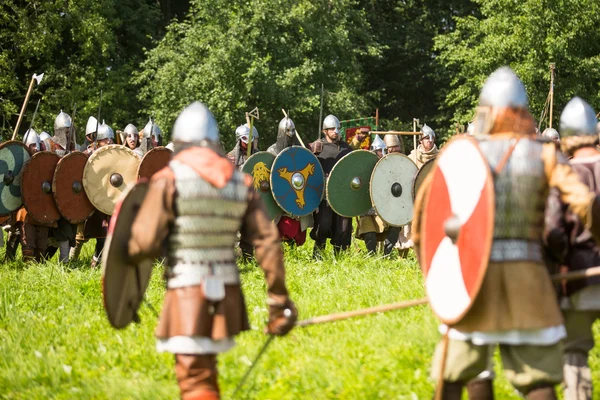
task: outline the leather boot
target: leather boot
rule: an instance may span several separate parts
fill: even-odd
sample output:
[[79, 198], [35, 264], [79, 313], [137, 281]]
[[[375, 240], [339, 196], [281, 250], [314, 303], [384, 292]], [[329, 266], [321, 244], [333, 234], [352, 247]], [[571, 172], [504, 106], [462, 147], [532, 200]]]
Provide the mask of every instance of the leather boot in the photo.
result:
[[469, 400], [494, 400], [493, 384], [493, 380], [489, 379], [476, 379], [467, 383], [467, 389]]
[[[458, 381], [460, 382], [454, 382], [444, 381], [442, 391], [441, 400], [461, 400], [462, 396], [463, 386], [464, 388], [464, 382]], [[436, 388], [436, 392], [433, 398], [435, 400], [435, 395], [437, 392], [438, 388]]]
[[526, 398], [529, 400], [558, 400], [553, 386], [551, 385], [544, 385], [531, 390], [527, 393]]

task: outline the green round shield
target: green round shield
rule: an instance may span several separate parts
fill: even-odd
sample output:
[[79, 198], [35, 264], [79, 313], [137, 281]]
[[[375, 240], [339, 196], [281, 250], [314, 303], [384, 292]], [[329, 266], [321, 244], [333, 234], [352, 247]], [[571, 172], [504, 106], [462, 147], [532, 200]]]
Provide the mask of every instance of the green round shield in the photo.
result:
[[369, 211], [372, 206], [370, 194], [370, 178], [373, 170], [378, 160], [378, 156], [370, 151], [364, 150], [356, 150], [344, 156], [334, 165], [329, 176], [326, 187], [326, 193], [328, 202], [331, 208], [338, 214], [345, 217], [352, 217], [361, 215]]
[[242, 171], [251, 175], [253, 179], [253, 186], [260, 195], [265, 205], [270, 218], [273, 219], [282, 214], [282, 210], [276, 203], [271, 191], [270, 182], [271, 169], [276, 156], [266, 151], [262, 151], [254, 154], [245, 162], [242, 168]]

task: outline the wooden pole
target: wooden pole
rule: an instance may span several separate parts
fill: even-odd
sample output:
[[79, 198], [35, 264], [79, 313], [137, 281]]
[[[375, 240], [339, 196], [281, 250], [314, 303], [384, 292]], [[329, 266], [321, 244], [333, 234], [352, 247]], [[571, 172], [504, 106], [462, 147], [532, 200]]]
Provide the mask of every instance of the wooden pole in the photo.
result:
[[13, 133], [12, 138], [11, 140], [15, 140], [16, 135], [20, 127], [24, 113], [26, 109], [33, 87], [36, 75], [34, 74], [31, 79], [26, 95], [25, 99], [20, 112], [16, 126]]
[[550, 96], [550, 101], [549, 122], [549, 128], [552, 128], [553, 112], [553, 103], [554, 91], [555, 63], [551, 63], [550, 66], [551, 79]]
[[250, 117], [249, 113], [247, 111], [245, 115], [247, 123], [249, 127], [249, 136], [247, 150], [247, 158], [251, 157], [253, 142], [252, 144], [253, 136], [253, 122], [253, 117]]
[[438, 381], [435, 394], [435, 400], [444, 400], [442, 395], [444, 384], [444, 377], [445, 369], [447, 358], [449, 343], [449, 336], [450, 326], [448, 326], [446, 332], [443, 337], [442, 342], [442, 352], [441, 365], [440, 365]]
[[337, 313], [315, 317], [301, 321], [296, 322], [295, 326], [303, 327], [326, 323], [348, 319], [354, 317], [367, 315], [379, 312], [383, 312], [407, 308], [428, 303], [428, 298], [427, 297], [419, 299], [404, 301], [383, 305], [376, 306], [357, 310]]
[[413, 118], [413, 130], [414, 148], [415, 152], [417, 148], [417, 135], [415, 134], [417, 131], [417, 125], [419, 121], [418, 119]]

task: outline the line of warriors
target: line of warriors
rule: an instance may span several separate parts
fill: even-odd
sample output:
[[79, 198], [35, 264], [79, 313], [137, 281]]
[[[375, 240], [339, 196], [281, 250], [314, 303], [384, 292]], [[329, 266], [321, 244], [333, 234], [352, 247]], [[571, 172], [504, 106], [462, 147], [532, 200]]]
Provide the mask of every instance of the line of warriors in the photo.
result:
[[[592, 323], [600, 317], [600, 282], [597, 277], [567, 283], [557, 290], [551, 281], [549, 267], [555, 265], [567, 271], [584, 270], [600, 264], [600, 166], [596, 112], [579, 97], [566, 104], [560, 119], [561, 146], [537, 134], [523, 82], [506, 66], [492, 73], [482, 88], [472, 130], [477, 145], [492, 174], [494, 197], [494, 222], [490, 252], [480, 290], [465, 315], [450, 326], [440, 325], [443, 338], [433, 357], [432, 377], [442, 383], [436, 390], [439, 399], [460, 400], [465, 386], [471, 399], [493, 399], [493, 356], [498, 347], [507, 380], [525, 397], [532, 400], [556, 400], [555, 385], [564, 382], [566, 400], [592, 399], [592, 378], [587, 356], [594, 345]], [[252, 135], [247, 127], [239, 129], [236, 149], [223, 158], [216, 119], [204, 104], [197, 102], [182, 110], [173, 128], [174, 154], [168, 168], [154, 175], [131, 229], [128, 247], [132, 264], [166, 253], [167, 292], [156, 334], [158, 350], [174, 353], [177, 379], [183, 400], [220, 399], [216, 356], [232, 347], [237, 334], [249, 328], [234, 251], [236, 241], [249, 243], [261, 268], [265, 271], [269, 317], [266, 333], [285, 336], [293, 327], [298, 314], [286, 286], [280, 228], [273, 224], [258, 193], [253, 189], [251, 177], [239, 171]], [[328, 238], [339, 251], [349, 246], [351, 220], [335, 214], [324, 202], [314, 216], [313, 235], [316, 253], [320, 252]], [[324, 120], [323, 137], [309, 145], [328, 172], [340, 151], [358, 147], [364, 132], [360, 132], [350, 144], [340, 140], [338, 120], [330, 115]], [[422, 206], [432, 174], [416, 195], [412, 237], [417, 254], [421, 243]], [[291, 143], [293, 123], [285, 118], [276, 144], [270, 149], [277, 153]], [[424, 162], [434, 137], [424, 128], [419, 151], [413, 153], [415, 162]], [[373, 151], [383, 153], [380, 142], [376, 142]], [[485, 238], [468, 238], [477, 242]]]
[[[96, 210], [84, 223], [72, 224], [63, 217], [50, 225], [42, 224], [27, 213], [26, 207], [21, 207], [4, 222], [4, 228], [7, 232], [6, 251], [5, 255], [7, 260], [15, 260], [19, 244], [22, 248], [23, 261], [40, 261], [52, 258], [58, 250], [60, 262], [77, 261], [83, 246], [89, 239], [97, 239], [91, 264], [93, 268], [99, 264], [106, 237], [110, 216]], [[41, 151], [46, 151], [54, 153], [61, 157], [73, 151], [80, 151], [89, 156], [98, 149], [110, 144], [118, 143], [131, 149], [140, 159], [151, 149], [162, 145], [162, 131], [151, 119], [140, 132], [133, 124], [128, 124], [123, 131], [117, 131], [117, 139], [113, 129], [104, 122], [100, 123], [91, 115], [86, 123], [85, 140], [82, 145], [77, 144], [73, 121], [69, 115], [62, 111], [55, 117], [53, 137], [43, 131], [40, 135], [32, 128], [28, 129], [22, 141], [28, 148], [31, 155]]]
[[[278, 215], [274, 221], [278, 228], [281, 240], [297, 246], [305, 244], [307, 228], [313, 227], [310, 236], [314, 241], [313, 258], [320, 259], [328, 238], [334, 248], [336, 255], [350, 247], [353, 229], [352, 218], [342, 216], [336, 213], [329, 204], [327, 199], [323, 199], [317, 210], [311, 215], [303, 217], [296, 217], [288, 214]], [[359, 217], [355, 234], [356, 238], [364, 240], [368, 251], [373, 254], [382, 246], [384, 255], [388, 255], [396, 248], [401, 256], [405, 256], [412, 247], [410, 224], [400, 227], [393, 227], [378, 216], [376, 211], [373, 207], [368, 213]], [[344, 141], [340, 131], [340, 121], [335, 115], [328, 115], [323, 122], [322, 138], [309, 144], [309, 148], [316, 156], [321, 164], [326, 178], [340, 157], [348, 152], [362, 148], [362, 144], [370, 134], [370, 128], [361, 127], [350, 141]], [[237, 169], [241, 170], [248, 157], [249, 140], [252, 136], [251, 156], [259, 151], [258, 144], [259, 133], [254, 126], [251, 136], [248, 124], [243, 124], [236, 129], [236, 146], [226, 155]], [[408, 156], [419, 168], [436, 157], [439, 151], [435, 143], [436, 134], [432, 128], [424, 124], [420, 131], [419, 144]], [[279, 122], [277, 140], [273, 143], [266, 151], [276, 156], [290, 146], [299, 145], [295, 125], [291, 118], [285, 117]], [[387, 154], [397, 153], [404, 154], [404, 147], [401, 136], [389, 134], [382, 139], [377, 134], [369, 149], [380, 158]], [[252, 254], [252, 247], [240, 242], [242, 253], [248, 257]]]

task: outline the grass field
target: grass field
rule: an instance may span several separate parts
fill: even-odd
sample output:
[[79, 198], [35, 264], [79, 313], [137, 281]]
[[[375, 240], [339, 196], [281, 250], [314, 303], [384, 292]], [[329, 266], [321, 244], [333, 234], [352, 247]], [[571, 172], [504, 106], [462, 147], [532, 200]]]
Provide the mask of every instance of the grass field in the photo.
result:
[[[102, 306], [99, 271], [88, 268], [93, 242], [84, 247], [80, 263], [70, 266], [59, 265], [55, 260], [44, 264], [4, 263], [0, 270], [0, 399], [178, 399], [172, 355], [155, 352], [153, 332], [157, 319], [150, 307], [143, 306], [140, 312], [141, 322], [118, 331], [110, 327]], [[431, 399], [434, 384], [428, 377], [434, 347], [439, 338], [436, 319], [425, 305], [420, 307], [294, 330], [286, 337], [276, 339], [255, 368], [238, 398], [247, 399]], [[303, 319], [320, 315], [424, 296], [422, 277], [415, 260], [384, 259], [366, 256], [362, 243], [337, 261], [329, 256], [316, 263], [311, 258], [312, 242], [298, 249], [286, 248], [287, 285]], [[219, 356], [220, 383], [224, 400], [228, 398], [266, 339], [262, 328], [267, 317], [265, 286], [261, 271], [254, 263], [241, 265], [242, 277], [252, 329], [238, 337], [236, 349]], [[157, 265], [146, 297], [154, 309], [160, 310], [164, 290], [161, 266]], [[506, 381], [501, 376], [495, 383], [497, 399], [518, 399]], [[595, 351], [592, 362], [597, 367], [598, 355]]]

